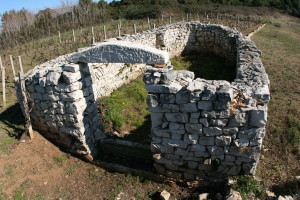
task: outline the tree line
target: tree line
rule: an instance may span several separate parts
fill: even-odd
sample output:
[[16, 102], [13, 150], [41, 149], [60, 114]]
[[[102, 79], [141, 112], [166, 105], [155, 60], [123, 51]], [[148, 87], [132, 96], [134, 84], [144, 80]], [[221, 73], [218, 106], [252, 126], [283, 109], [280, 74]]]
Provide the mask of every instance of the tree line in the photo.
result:
[[173, 13], [194, 13], [199, 11], [196, 6], [211, 3], [218, 5], [233, 5], [256, 6], [269, 6], [282, 9], [289, 13], [299, 17], [300, 15], [300, 0], [130, 0], [112, 1], [110, 4], [103, 0], [94, 3], [92, 0], [79, 0], [76, 4], [71, 4], [66, 1], [62, 1], [61, 7], [54, 9], [47, 8], [35, 14], [25, 9], [19, 11], [11, 10], [2, 14], [2, 30], [0, 36], [0, 50], [10, 48], [28, 41], [47, 36], [53, 34], [57, 34], [57, 31], [66, 31], [99, 23], [107, 22], [116, 19], [140, 19], [149, 17], [152, 18], [158, 18], [163, 15], [167, 17]]

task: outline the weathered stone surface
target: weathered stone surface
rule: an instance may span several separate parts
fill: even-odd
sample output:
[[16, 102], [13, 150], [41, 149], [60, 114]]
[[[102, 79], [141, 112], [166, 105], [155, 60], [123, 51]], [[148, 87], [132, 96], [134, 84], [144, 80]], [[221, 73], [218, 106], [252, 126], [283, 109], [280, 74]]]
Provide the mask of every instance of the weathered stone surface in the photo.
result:
[[128, 42], [118, 41], [116, 42], [108, 42], [102, 43], [93, 47], [80, 52], [74, 54], [68, 58], [69, 61], [75, 63], [81, 62], [84, 63], [136, 63], [159, 64], [164, 64], [169, 62], [169, 55], [167, 52], [163, 51], [144, 45], [136, 43]]
[[235, 127], [236, 126], [244, 126], [247, 121], [247, 117], [249, 117], [245, 114], [247, 113], [238, 112], [234, 112], [232, 116], [230, 117], [229, 122], [229, 126]]
[[189, 113], [196, 112], [198, 111], [196, 103], [190, 103], [186, 104], [181, 104], [180, 107], [180, 111], [183, 112], [187, 112]]
[[169, 126], [169, 128], [172, 133], [183, 134], [185, 133], [185, 129], [184, 124], [180, 123], [170, 123]]
[[169, 85], [145, 85], [146, 90], [150, 93], [169, 93], [174, 94], [178, 92], [178, 91], [182, 89], [182, 86], [180, 84], [176, 83], [173, 83], [173, 82]]
[[202, 145], [194, 144], [192, 145], [191, 146], [190, 152], [191, 151], [198, 151], [196, 152], [201, 151], [205, 152], [206, 151], [206, 147]]
[[58, 81], [61, 75], [61, 73], [57, 72], [49, 72], [47, 76], [47, 85], [57, 85], [58, 83]]
[[231, 137], [229, 136], [217, 136], [215, 140], [216, 145], [219, 146], [229, 146], [231, 143]]
[[184, 142], [187, 144], [197, 144], [197, 143], [199, 136], [198, 134], [184, 134]]
[[264, 127], [266, 125], [267, 119], [267, 111], [265, 110], [251, 110], [250, 113], [249, 125], [251, 126], [258, 127]]
[[222, 129], [218, 127], [203, 127], [203, 131], [206, 136], [212, 136], [221, 135], [222, 133]]
[[183, 148], [181, 149], [186, 149], [188, 145], [181, 140], [177, 140], [164, 138], [162, 140], [162, 144], [166, 146], [174, 147]]
[[164, 117], [164, 113], [158, 113], [152, 112], [151, 115], [151, 120], [152, 128], [156, 128], [161, 126], [162, 124], [163, 119]]
[[185, 126], [186, 131], [190, 133], [197, 134], [201, 134], [202, 132], [202, 124], [196, 124], [190, 123], [186, 123]]
[[199, 101], [198, 104], [198, 109], [203, 110], [212, 110], [213, 106], [212, 107], [212, 102], [210, 101]]
[[228, 119], [211, 119], [210, 121], [210, 125], [217, 126], [226, 126], [228, 121]]
[[186, 113], [165, 113], [165, 118], [166, 116], [167, 121], [172, 122], [180, 122], [184, 123], [188, 122], [188, 114]]

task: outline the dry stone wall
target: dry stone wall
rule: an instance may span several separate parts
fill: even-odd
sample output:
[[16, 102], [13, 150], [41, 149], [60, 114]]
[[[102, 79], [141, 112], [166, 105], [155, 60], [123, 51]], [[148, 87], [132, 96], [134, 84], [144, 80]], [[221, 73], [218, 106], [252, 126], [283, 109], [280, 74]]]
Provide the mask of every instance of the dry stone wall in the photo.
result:
[[[109, 95], [113, 90], [142, 74], [145, 68], [144, 80], [148, 93], [148, 105], [151, 112], [152, 128], [152, 137], [151, 148], [155, 162], [154, 166], [159, 174], [175, 178], [193, 180], [205, 177], [222, 178], [228, 175], [236, 175], [240, 173], [254, 174], [261, 149], [267, 117], [267, 103], [270, 97], [269, 92], [269, 81], [260, 58], [261, 53], [252, 41], [242, 35], [234, 29], [218, 25], [202, 24], [198, 22], [185, 22], [173, 24], [133, 35], [125, 35], [121, 37], [109, 39], [106, 43], [87, 48], [82, 51], [60, 57], [36, 67], [27, 73], [25, 78], [26, 87], [32, 110], [31, 115], [34, 128], [65, 147], [68, 151], [83, 155], [97, 155], [97, 142], [107, 137], [100, 123], [96, 102], [97, 97]], [[210, 52], [224, 56], [224, 62], [236, 62], [236, 79], [232, 82], [220, 80], [206, 80], [194, 77], [194, 73], [189, 71], [174, 71], [168, 58], [184, 53], [195, 52]], [[166, 64], [165, 68], [155, 68], [148, 64]]]

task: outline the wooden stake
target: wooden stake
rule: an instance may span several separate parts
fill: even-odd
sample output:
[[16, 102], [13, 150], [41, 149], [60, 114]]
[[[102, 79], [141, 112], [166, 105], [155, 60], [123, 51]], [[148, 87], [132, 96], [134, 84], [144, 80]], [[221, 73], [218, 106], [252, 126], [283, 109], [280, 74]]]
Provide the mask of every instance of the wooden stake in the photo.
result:
[[24, 74], [23, 65], [22, 64], [22, 60], [21, 56], [18, 56], [20, 69], [21, 74]]
[[137, 33], [136, 24], [134, 24], [134, 33], [136, 34]]
[[120, 38], [121, 34], [120, 25], [119, 24], [117, 25], [118, 31], [118, 35]]
[[94, 28], [92, 26], [92, 44], [96, 43], [95, 42], [94, 32]]
[[13, 73], [14, 78], [15, 80], [16, 75], [14, 67], [13, 58], [11, 54], [10, 56], [10, 60]]
[[76, 42], [75, 33], [74, 29], [72, 30], [73, 32], [73, 42], [75, 43]]
[[173, 23], [172, 22], [172, 17], [170, 15], [169, 20], [169, 24]]
[[28, 131], [29, 136], [32, 141], [34, 138], [34, 136], [31, 122], [30, 115], [30, 110], [28, 104], [26, 92], [24, 78], [23, 79], [23, 75], [20, 71], [19, 76], [19, 82], [20, 86], [21, 98], [22, 98], [20, 103], [22, 108], [25, 119], [25, 131]]
[[148, 28], [151, 29], [150, 20], [148, 16], [147, 20], [148, 18]]
[[61, 39], [61, 35], [60, 31], [58, 31], [59, 43], [62, 43]]
[[2, 89], [3, 103], [3, 107], [6, 107], [6, 93], [5, 88], [6, 90], [5, 85], [5, 69], [2, 63], [2, 60], [0, 55], [0, 65], [2, 73]]
[[186, 16], [186, 20], [188, 23], [189, 19], [189, 14], [187, 12]]
[[153, 24], [153, 29], [157, 28], [156, 27], [156, 24]]
[[106, 27], [104, 26], [103, 25], [104, 35], [105, 41], [107, 38]]

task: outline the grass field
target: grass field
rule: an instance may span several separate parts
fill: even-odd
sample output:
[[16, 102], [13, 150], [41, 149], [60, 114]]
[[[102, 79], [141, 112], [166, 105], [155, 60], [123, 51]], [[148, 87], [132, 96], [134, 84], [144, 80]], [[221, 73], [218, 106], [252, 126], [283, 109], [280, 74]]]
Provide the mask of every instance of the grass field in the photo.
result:
[[[16, 145], [18, 134], [23, 131], [23, 119], [14, 94], [12, 82], [8, 91], [11, 99], [8, 108], [1, 108], [0, 120], [0, 199], [60, 199], [99, 199], [100, 195], [104, 199], [115, 199], [122, 191], [127, 199], [133, 198], [138, 199], [151, 199], [159, 191], [166, 189], [179, 199], [183, 199], [194, 195], [194, 190], [178, 186], [172, 183], [164, 184], [154, 182], [137, 177], [116, 173], [112, 173], [84, 162], [64, 153], [40, 136], [33, 142], [27, 142]], [[294, 177], [300, 175], [300, 87], [300, 23], [299, 19], [279, 14], [274, 17], [262, 16], [267, 25], [252, 38], [263, 53], [262, 58], [271, 82], [271, 100], [269, 104], [267, 132], [263, 145], [264, 149], [257, 170], [257, 176], [262, 186], [279, 194], [291, 194], [299, 190], [299, 184]], [[29, 55], [27, 59], [26, 70], [33, 66], [29, 64], [35, 51], [28, 50]], [[14, 55], [21, 53], [26, 57], [26, 53], [21, 49], [13, 49]], [[69, 52], [75, 49], [68, 47]], [[42, 58], [35, 62], [42, 62]]]

